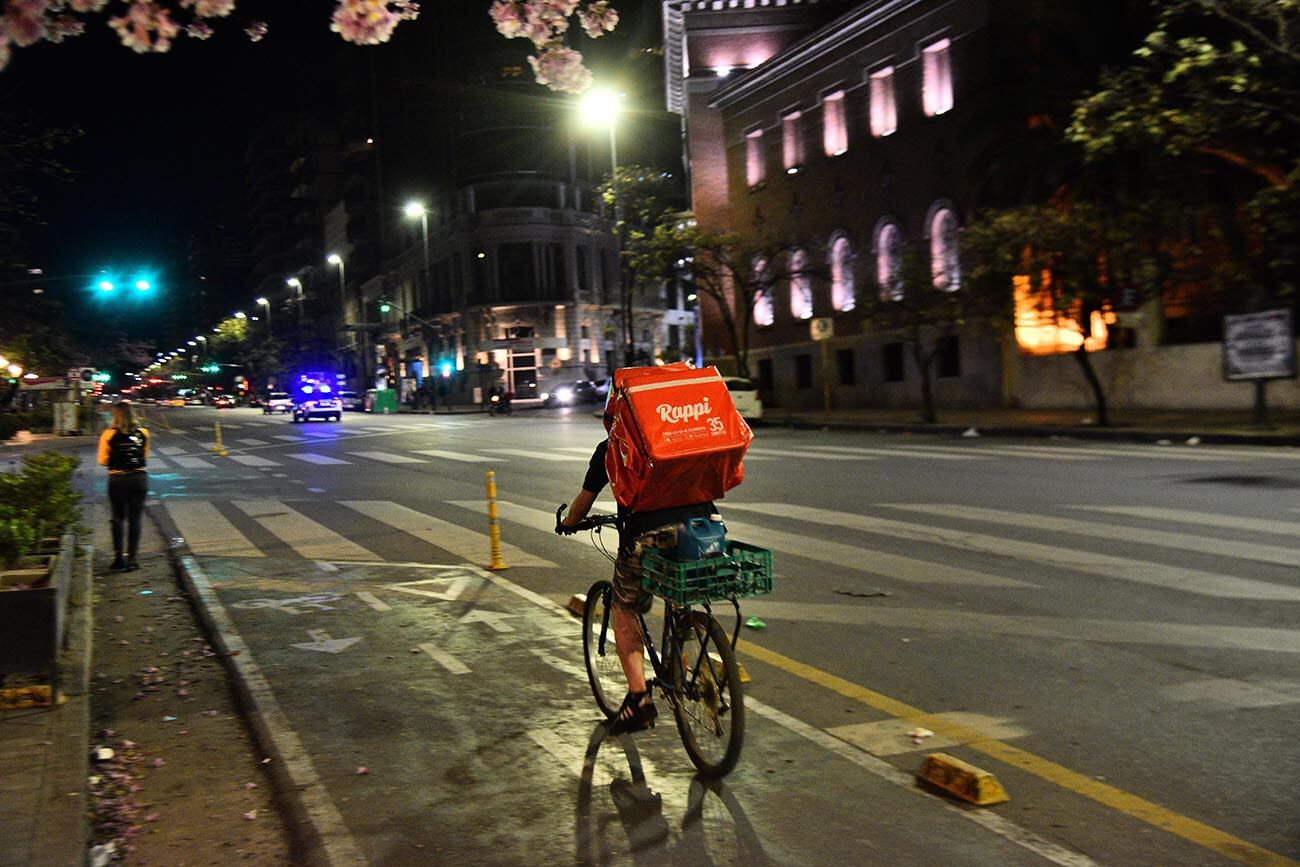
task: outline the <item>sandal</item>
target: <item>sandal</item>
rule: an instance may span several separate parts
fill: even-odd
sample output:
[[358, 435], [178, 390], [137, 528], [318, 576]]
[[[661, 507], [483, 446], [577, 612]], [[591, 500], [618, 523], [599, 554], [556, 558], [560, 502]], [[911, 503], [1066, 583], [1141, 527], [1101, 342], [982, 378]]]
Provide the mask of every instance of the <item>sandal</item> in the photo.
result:
[[638, 693], [628, 692], [617, 715], [606, 722], [609, 734], [618, 735], [640, 731], [653, 727], [658, 713], [649, 690]]

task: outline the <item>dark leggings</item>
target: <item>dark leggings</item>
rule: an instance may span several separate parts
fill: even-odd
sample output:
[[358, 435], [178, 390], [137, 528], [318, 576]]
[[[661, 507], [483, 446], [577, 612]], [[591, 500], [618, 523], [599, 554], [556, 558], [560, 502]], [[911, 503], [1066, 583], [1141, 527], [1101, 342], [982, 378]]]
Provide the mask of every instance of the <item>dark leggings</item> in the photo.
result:
[[127, 531], [127, 557], [136, 558], [141, 531], [140, 520], [148, 489], [148, 474], [142, 470], [128, 473], [110, 475], [108, 483], [108, 494], [112, 512], [111, 523], [112, 542], [115, 556], [122, 557], [124, 524]]

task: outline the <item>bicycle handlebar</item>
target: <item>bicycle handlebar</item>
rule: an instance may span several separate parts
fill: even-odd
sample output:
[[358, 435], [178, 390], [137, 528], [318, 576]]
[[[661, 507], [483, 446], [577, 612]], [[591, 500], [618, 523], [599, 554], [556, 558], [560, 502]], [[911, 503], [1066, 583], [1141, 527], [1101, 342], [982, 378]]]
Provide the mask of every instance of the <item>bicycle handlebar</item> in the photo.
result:
[[555, 532], [560, 535], [571, 535], [586, 530], [598, 530], [602, 527], [614, 525], [618, 519], [616, 514], [590, 514], [573, 525], [566, 525], [562, 523], [562, 516], [567, 507], [564, 503], [556, 509], [556, 521]]

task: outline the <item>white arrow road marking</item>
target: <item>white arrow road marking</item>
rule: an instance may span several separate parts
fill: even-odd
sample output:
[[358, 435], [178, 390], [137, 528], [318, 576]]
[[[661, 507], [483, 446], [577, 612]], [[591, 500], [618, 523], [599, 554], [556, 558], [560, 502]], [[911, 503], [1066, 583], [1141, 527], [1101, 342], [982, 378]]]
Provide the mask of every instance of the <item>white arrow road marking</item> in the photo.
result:
[[365, 591], [358, 591], [354, 594], [375, 611], [386, 611], [391, 610], [391, 606], [381, 600], [373, 594]]
[[467, 674], [471, 669], [455, 657], [431, 643], [425, 643], [417, 646], [451, 673], [455, 675]]
[[489, 611], [478, 609], [473, 609], [462, 617], [459, 622], [465, 624], [480, 622], [488, 624], [493, 630], [499, 633], [508, 633], [516, 631], [511, 626], [503, 621], [507, 618], [518, 616], [517, 614]]
[[307, 630], [308, 635], [314, 640], [310, 643], [298, 643], [291, 645], [296, 648], [334, 654], [339, 653], [362, 639], [358, 637], [338, 639], [331, 638], [328, 633], [322, 630]]
[[481, 579], [471, 573], [465, 572], [450, 576], [384, 585], [386, 589], [449, 601], [456, 601], [473, 580], [476, 586]]

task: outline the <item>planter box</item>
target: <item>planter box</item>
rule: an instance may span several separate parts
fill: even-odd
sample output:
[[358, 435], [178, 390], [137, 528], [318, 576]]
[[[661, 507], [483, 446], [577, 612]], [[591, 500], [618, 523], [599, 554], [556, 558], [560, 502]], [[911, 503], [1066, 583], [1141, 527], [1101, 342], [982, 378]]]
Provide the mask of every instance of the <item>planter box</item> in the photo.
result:
[[59, 657], [66, 638], [66, 614], [74, 552], [75, 534], [67, 533], [60, 540], [58, 553], [51, 555], [43, 554], [25, 558], [14, 569], [0, 571], [0, 674], [29, 673], [48, 673], [52, 699], [57, 695]]

